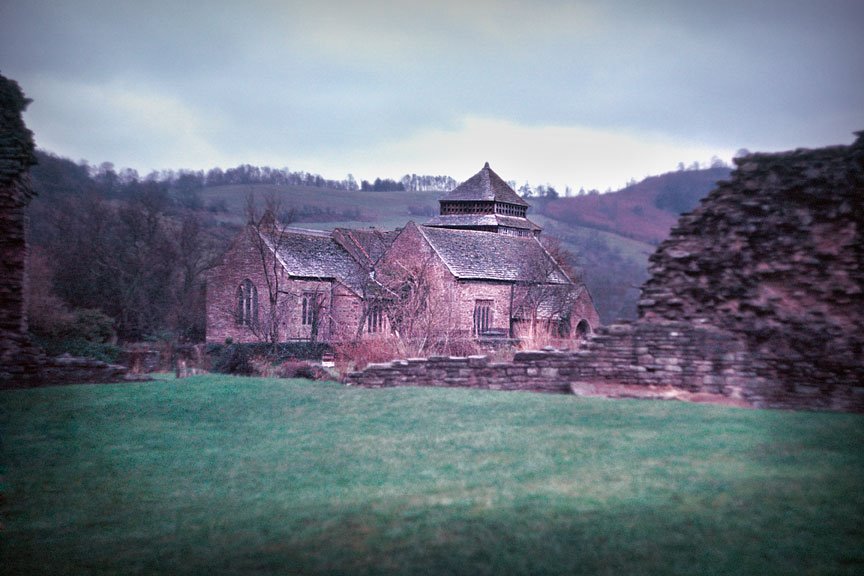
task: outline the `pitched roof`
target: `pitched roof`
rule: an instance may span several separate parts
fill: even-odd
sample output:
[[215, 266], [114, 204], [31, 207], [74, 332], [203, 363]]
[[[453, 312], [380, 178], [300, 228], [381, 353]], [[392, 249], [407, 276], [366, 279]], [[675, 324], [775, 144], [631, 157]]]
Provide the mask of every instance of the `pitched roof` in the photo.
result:
[[539, 226], [526, 218], [494, 214], [459, 214], [457, 215], [439, 215], [432, 218], [424, 224], [427, 226], [442, 227], [464, 227], [499, 226], [532, 230], [542, 230]]
[[520, 237], [487, 232], [419, 226], [418, 230], [456, 278], [524, 282], [545, 282], [557, 284], [571, 284], [570, 280], [535, 237]]
[[441, 201], [476, 201], [480, 200], [501, 202], [523, 206], [531, 206], [520, 197], [507, 183], [490, 168], [487, 162], [479, 172], [458, 186], [441, 199]]
[[271, 250], [275, 250], [286, 271], [290, 276], [338, 280], [355, 291], [362, 290], [362, 284], [366, 275], [364, 268], [337, 242], [326, 232], [293, 228], [286, 228], [278, 234], [267, 234], [266, 239]]
[[400, 231], [383, 231], [373, 228], [365, 230], [359, 229], [337, 228], [333, 232], [333, 238], [343, 248], [358, 262], [368, 267], [373, 266], [390, 246]]

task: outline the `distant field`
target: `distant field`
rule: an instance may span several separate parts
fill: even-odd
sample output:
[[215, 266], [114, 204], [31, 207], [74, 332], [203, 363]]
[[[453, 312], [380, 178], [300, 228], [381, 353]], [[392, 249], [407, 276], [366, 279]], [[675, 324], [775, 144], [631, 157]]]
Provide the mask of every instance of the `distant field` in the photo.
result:
[[374, 225], [379, 228], [391, 229], [403, 225], [410, 219], [420, 222], [427, 220], [429, 216], [410, 216], [409, 206], [426, 207], [433, 213], [437, 213], [439, 192], [370, 192], [335, 190], [303, 186], [246, 185], [207, 187], [198, 192], [205, 206], [215, 202], [224, 202], [232, 218], [240, 219], [243, 214], [248, 193], [253, 190], [260, 207], [268, 194], [272, 194], [280, 201], [283, 208], [301, 211], [305, 207], [314, 207], [330, 211], [334, 214], [359, 211], [359, 218], [329, 218], [320, 220], [303, 218], [293, 224], [302, 227], [329, 229], [340, 225], [354, 228]]
[[0, 574], [26, 574], [862, 574], [864, 564], [864, 418], [856, 415], [745, 410], [675, 403], [588, 399], [566, 396], [441, 389], [352, 389], [335, 384], [209, 376], [138, 384], [64, 387], [0, 392], [0, 511]]
[[611, 232], [572, 225], [541, 215], [533, 215], [529, 217], [544, 228], [544, 234], [557, 238], [572, 246], [571, 250], [578, 252], [577, 245], [584, 245], [592, 240], [604, 244], [611, 249], [619, 251], [622, 257], [647, 267], [647, 257], [656, 250], [656, 246], [645, 242], [625, 237]]

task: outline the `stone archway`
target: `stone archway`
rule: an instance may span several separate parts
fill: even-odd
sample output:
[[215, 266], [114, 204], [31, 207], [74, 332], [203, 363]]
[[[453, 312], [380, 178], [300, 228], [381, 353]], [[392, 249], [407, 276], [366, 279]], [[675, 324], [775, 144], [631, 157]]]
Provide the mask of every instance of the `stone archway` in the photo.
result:
[[592, 334], [592, 329], [589, 323], [586, 319], [581, 319], [578, 323], [576, 327], [576, 333], [581, 339], [585, 339]]

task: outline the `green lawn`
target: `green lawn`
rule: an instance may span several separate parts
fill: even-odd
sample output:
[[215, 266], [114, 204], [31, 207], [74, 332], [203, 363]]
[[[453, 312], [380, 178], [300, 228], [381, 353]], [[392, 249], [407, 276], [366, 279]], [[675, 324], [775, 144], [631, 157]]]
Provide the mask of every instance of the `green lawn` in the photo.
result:
[[0, 539], [0, 573], [17, 574], [429, 574], [864, 574], [864, 416], [748, 410], [668, 402], [603, 400], [538, 394], [434, 389], [365, 390], [318, 383], [209, 376], [138, 384], [78, 386], [0, 392], [0, 489], [3, 493]]

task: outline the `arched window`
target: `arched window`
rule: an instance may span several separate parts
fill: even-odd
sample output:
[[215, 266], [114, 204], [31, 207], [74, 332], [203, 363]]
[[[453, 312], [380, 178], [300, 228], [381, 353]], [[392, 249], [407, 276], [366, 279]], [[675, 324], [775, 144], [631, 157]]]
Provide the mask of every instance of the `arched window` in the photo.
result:
[[367, 333], [376, 333], [383, 330], [384, 324], [383, 305], [379, 302], [374, 302], [369, 304], [367, 316]]
[[557, 318], [552, 320], [551, 319], [550, 331], [555, 338], [570, 338], [571, 334], [571, 319], [569, 314], [564, 314]]
[[258, 321], [258, 298], [257, 289], [250, 279], [245, 279], [238, 287], [236, 293], [236, 299], [235, 318], [237, 326], [257, 327]]
[[475, 336], [483, 336], [491, 330], [493, 323], [492, 319], [493, 309], [493, 300], [476, 300], [475, 305], [473, 319], [473, 332]]

